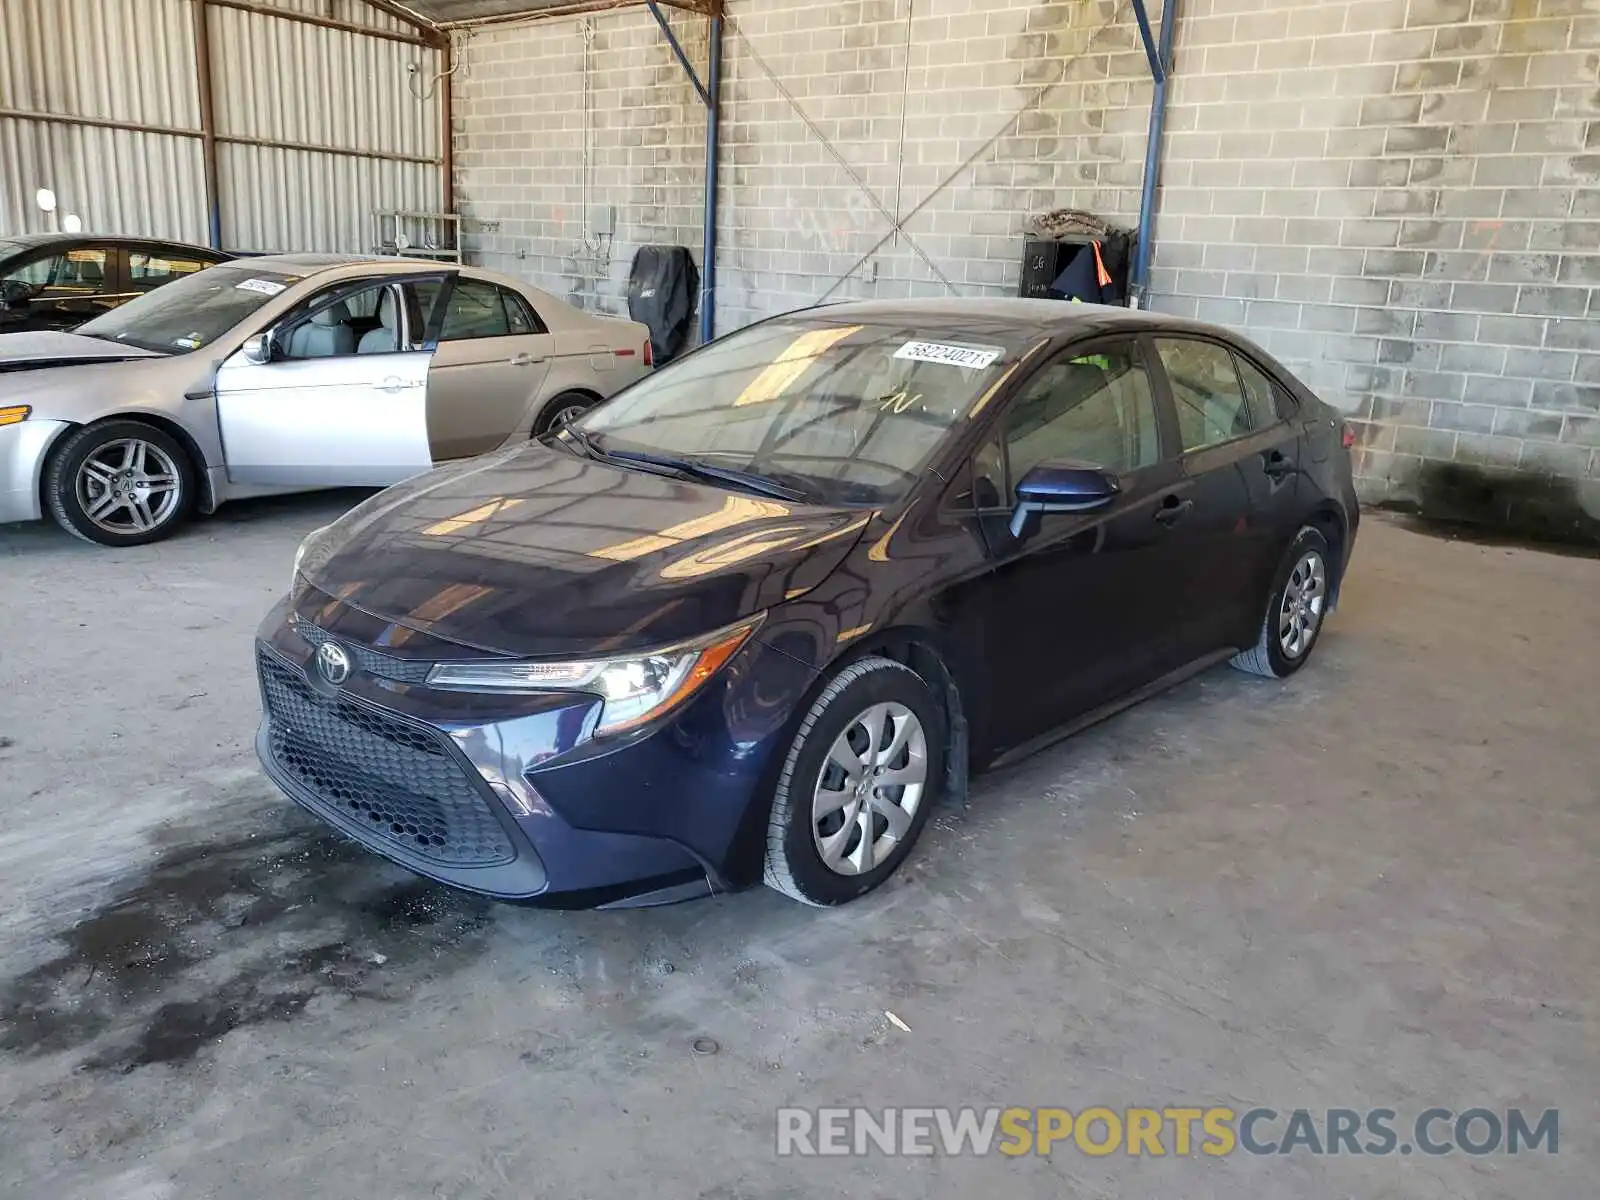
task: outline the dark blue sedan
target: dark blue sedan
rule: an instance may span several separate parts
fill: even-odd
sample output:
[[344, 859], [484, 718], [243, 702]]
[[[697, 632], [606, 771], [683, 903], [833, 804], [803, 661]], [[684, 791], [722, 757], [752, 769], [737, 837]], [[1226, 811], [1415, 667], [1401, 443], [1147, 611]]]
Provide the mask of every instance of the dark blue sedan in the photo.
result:
[[969, 772], [1013, 760], [1219, 660], [1279, 679], [1304, 666], [1336, 601], [1358, 527], [1347, 430], [1336, 413], [1251, 342], [1213, 327], [1118, 309], [1021, 300], [847, 303], [773, 318], [695, 351], [542, 440], [426, 474], [375, 496], [302, 546], [291, 592], [262, 625], [256, 653], [266, 714], [257, 744], [268, 773], [295, 801], [366, 847], [425, 876], [494, 897], [574, 905], [657, 904], [762, 882], [813, 905], [841, 904], [883, 883], [908, 855], [941, 796], [965, 790]]

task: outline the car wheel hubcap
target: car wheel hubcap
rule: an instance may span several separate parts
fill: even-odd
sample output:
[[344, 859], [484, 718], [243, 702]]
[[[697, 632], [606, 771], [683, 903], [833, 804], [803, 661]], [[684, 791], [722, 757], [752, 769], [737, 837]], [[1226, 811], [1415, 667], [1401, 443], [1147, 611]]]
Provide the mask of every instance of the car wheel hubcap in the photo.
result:
[[840, 875], [863, 875], [882, 863], [905, 838], [924, 796], [928, 770], [926, 734], [918, 717], [906, 706], [892, 702], [873, 705], [856, 716], [833, 743], [814, 789], [812, 826], [815, 845], [826, 867]]
[[1307, 551], [1297, 562], [1286, 585], [1278, 619], [1278, 633], [1281, 649], [1288, 659], [1298, 659], [1309, 649], [1323, 616], [1327, 594], [1326, 568], [1322, 555], [1316, 551]]
[[176, 462], [160, 447], [136, 437], [109, 442], [93, 451], [80, 466], [76, 480], [76, 499], [89, 520], [102, 530], [122, 534], [150, 532], [169, 520], [181, 499], [180, 477]]

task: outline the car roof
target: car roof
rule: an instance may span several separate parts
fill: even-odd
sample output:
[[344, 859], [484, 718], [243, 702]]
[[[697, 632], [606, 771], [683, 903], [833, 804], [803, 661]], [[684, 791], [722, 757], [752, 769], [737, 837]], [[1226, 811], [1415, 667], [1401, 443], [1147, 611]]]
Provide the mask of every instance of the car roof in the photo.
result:
[[1215, 326], [1153, 312], [1116, 306], [1018, 297], [943, 297], [924, 299], [849, 301], [809, 310], [870, 321], [891, 321], [908, 324], [925, 323], [931, 330], [957, 331], [964, 326], [1005, 325], [1019, 332], [1055, 336], [1117, 331], [1154, 330], [1199, 332], [1234, 335]]
[[202, 246], [166, 238], [81, 232], [77, 233], [43, 233], [0, 236], [0, 242], [31, 249], [54, 244], [67, 244], [72, 245], [88, 243], [122, 245], [158, 245], [168, 247], [179, 247], [211, 254], [222, 254], [227, 252], [214, 251]]

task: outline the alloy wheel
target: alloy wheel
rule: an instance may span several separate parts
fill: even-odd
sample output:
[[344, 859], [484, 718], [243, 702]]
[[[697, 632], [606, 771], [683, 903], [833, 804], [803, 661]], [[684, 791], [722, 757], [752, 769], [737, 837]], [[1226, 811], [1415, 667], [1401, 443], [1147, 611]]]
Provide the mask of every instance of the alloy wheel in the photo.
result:
[[825, 866], [840, 875], [863, 875], [885, 861], [907, 834], [927, 788], [927, 736], [919, 719], [906, 705], [892, 702], [873, 704], [855, 717], [832, 743], [813, 793], [812, 829], [815, 846]]
[[172, 517], [182, 500], [181, 478], [177, 464], [162, 447], [136, 437], [111, 441], [95, 449], [80, 465], [75, 483], [77, 501], [86, 517], [101, 529], [114, 534], [146, 533], [159, 527]]
[[1298, 659], [1309, 650], [1324, 614], [1327, 595], [1327, 577], [1325, 563], [1320, 551], [1312, 550], [1302, 555], [1292, 571], [1285, 587], [1278, 620], [1278, 638], [1283, 654], [1290, 660]]

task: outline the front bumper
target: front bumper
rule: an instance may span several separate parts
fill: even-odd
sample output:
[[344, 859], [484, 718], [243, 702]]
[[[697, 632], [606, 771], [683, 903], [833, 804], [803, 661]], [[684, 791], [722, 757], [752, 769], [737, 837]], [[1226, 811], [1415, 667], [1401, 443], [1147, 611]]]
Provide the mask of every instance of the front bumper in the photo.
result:
[[59, 435], [70, 426], [63, 422], [30, 419], [0, 427], [0, 523], [36, 520], [41, 518], [41, 480], [49, 449]]
[[[296, 802], [363, 846], [426, 877], [495, 898], [581, 906], [668, 902], [741, 885], [759, 877], [751, 807], [792, 705], [772, 702], [788, 695], [797, 704], [813, 674], [786, 656], [753, 642], [668, 721], [611, 747], [584, 740], [600, 701], [587, 695], [489, 696], [429, 689], [422, 681], [427, 660], [390, 658], [386, 648], [399, 639], [420, 654], [443, 649], [372, 627], [374, 618], [337, 604], [320, 608], [315, 626], [291, 620], [287, 600], [270, 613], [258, 636], [257, 657], [265, 714], [256, 745], [267, 774]], [[342, 687], [328, 685], [312, 664], [317, 644], [332, 638], [352, 654], [357, 667]]]

